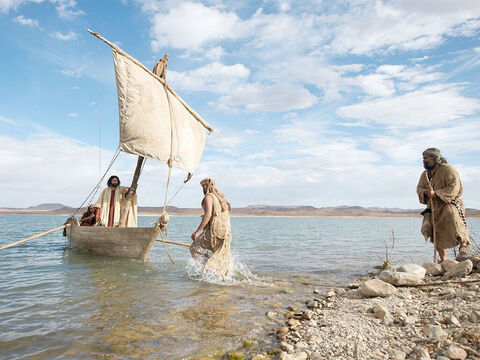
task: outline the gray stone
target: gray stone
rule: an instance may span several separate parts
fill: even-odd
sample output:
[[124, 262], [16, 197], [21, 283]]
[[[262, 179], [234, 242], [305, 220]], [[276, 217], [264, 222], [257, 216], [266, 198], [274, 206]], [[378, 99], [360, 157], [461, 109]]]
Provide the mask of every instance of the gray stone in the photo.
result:
[[402, 351], [398, 350], [393, 350], [391, 353], [391, 359], [394, 360], [403, 360], [405, 359], [407, 354]]
[[436, 276], [441, 275], [445, 272], [444, 271], [441, 264], [436, 263], [432, 262], [427, 262], [422, 265], [426, 270], [426, 274], [432, 276]]
[[406, 264], [398, 267], [394, 267], [390, 270], [386, 270], [382, 271], [379, 275], [379, 279], [385, 282], [389, 283], [393, 285], [412, 285], [417, 284], [423, 280], [427, 271], [424, 267], [414, 264]]
[[480, 323], [480, 311], [478, 310], [473, 310], [471, 314], [471, 321], [475, 323]]
[[274, 319], [276, 318], [278, 314], [276, 312], [272, 311], [268, 311], [267, 310], [266, 315], [269, 319]]
[[281, 350], [286, 352], [290, 354], [294, 352], [294, 346], [284, 341], [283, 341], [279, 343], [279, 346]]
[[314, 309], [319, 307], [319, 305], [318, 301], [314, 300], [310, 300], [312, 301], [308, 301], [306, 305], [308, 309]]
[[472, 291], [462, 291], [457, 294], [457, 297], [461, 297], [459, 298], [466, 300], [470, 300], [476, 297], [476, 292]]
[[315, 315], [315, 313], [311, 310], [305, 310], [302, 315], [302, 317], [306, 320], [312, 320], [312, 319]]
[[373, 309], [373, 313], [374, 313], [376, 318], [383, 320], [386, 317], [390, 316], [390, 314], [388, 310], [384, 307], [381, 305], [376, 305]]
[[378, 279], [372, 279], [366, 281], [361, 284], [360, 289], [361, 293], [365, 296], [370, 297], [386, 297], [391, 295], [397, 293], [397, 289], [392, 285], [382, 281]]
[[467, 275], [472, 271], [473, 267], [473, 263], [469, 260], [465, 260], [456, 264], [452, 267], [446, 272], [444, 274], [442, 278], [444, 280], [456, 277], [463, 277]]
[[417, 355], [419, 359], [429, 360], [431, 359], [428, 351], [426, 348], [419, 346], [415, 349], [415, 354]]
[[456, 327], [460, 327], [461, 325], [457, 318], [453, 315], [449, 315], [444, 318], [443, 323], [447, 325], [452, 325]]
[[326, 294], [326, 296], [327, 298], [334, 297], [336, 294], [334, 290], [329, 290]]
[[427, 336], [430, 338], [434, 340], [444, 340], [448, 337], [448, 333], [441, 328], [441, 326], [437, 325], [427, 325], [425, 331]]
[[307, 360], [308, 356], [306, 352], [301, 352], [293, 354], [287, 354], [286, 352], [282, 352], [280, 355], [279, 360]]
[[463, 349], [453, 344], [451, 344], [448, 348], [445, 354], [449, 359], [456, 360], [462, 360], [466, 359], [467, 355], [468, 355], [466, 351]]
[[444, 271], [444, 272], [448, 272], [449, 271], [459, 262], [453, 259], [445, 259], [441, 264]]

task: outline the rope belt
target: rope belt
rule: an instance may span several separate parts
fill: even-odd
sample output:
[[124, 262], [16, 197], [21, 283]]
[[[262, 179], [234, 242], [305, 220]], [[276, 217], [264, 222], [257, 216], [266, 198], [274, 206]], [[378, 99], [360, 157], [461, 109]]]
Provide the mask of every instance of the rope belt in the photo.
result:
[[468, 231], [468, 226], [466, 220], [464, 212], [460, 203], [458, 200], [459, 199], [455, 199], [450, 202], [454, 205], [455, 205], [464, 224]]

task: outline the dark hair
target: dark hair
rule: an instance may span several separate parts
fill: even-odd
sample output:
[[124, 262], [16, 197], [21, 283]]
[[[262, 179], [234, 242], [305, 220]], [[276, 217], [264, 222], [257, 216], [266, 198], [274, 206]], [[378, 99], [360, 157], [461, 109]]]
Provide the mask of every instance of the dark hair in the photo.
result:
[[120, 180], [118, 176], [114, 175], [113, 175], [108, 179], [107, 183], [107, 187], [108, 185], [109, 187], [112, 186], [112, 181], [115, 177], [118, 181], [118, 185], [117, 183], [118, 187], [120, 184]]

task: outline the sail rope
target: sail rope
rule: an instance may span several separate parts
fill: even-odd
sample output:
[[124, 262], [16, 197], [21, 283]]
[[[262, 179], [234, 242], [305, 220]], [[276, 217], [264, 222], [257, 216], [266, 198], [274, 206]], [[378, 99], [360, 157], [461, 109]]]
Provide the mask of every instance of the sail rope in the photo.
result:
[[95, 196], [99, 189], [103, 180], [110, 169], [113, 165], [117, 158], [120, 152], [120, 148], [118, 147], [112, 158], [112, 159], [105, 172], [103, 175], [89, 194], [82, 203], [76, 210], [74, 214], [70, 217], [73, 218], [84, 205], [87, 201], [88, 199], [88, 203], [89, 205], [92, 201], [93, 197]]
[[169, 94], [166, 87], [166, 82], [163, 87], [165, 91], [169, 110], [171, 131], [170, 132], [170, 153], [169, 158], [167, 164], [169, 168], [168, 172], [166, 188], [164, 198], [164, 203], [162, 213], [157, 221], [156, 225], [160, 230], [160, 237], [166, 253], [172, 263], [175, 264], [175, 262], [170, 255], [165, 243], [163, 236], [163, 232], [167, 237], [168, 233], [167, 226], [169, 220], [169, 216], [166, 210], [167, 205], [168, 191], [170, 183], [172, 166], [173, 166], [173, 120], [173, 113], [170, 99]]
[[102, 125], [101, 118], [101, 64], [100, 47], [100, 43], [98, 40], [97, 45], [98, 43], [98, 119], [99, 125], [98, 123], [99, 135], [99, 175], [101, 178], [102, 172], [102, 161], [101, 132]]

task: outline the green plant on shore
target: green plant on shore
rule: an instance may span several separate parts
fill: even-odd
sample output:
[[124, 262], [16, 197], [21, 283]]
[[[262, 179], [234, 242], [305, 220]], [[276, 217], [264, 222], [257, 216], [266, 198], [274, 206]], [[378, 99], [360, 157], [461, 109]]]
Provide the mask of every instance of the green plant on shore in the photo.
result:
[[385, 259], [381, 265], [375, 266], [373, 267], [377, 269], [384, 270], [389, 269], [391, 266], [391, 261], [393, 253], [393, 251], [395, 243], [395, 238], [394, 231], [392, 228], [391, 235], [391, 240], [390, 238], [391, 244], [391, 248], [388, 244], [384, 239], [385, 247]]

